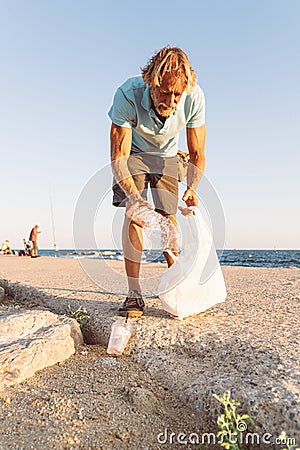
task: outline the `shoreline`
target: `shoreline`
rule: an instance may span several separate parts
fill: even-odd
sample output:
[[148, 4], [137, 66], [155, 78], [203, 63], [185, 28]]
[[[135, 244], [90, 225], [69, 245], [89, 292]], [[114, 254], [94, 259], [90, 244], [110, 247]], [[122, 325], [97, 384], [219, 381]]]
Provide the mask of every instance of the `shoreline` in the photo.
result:
[[[300, 250], [259, 250], [254, 249], [250, 250], [230, 250], [218, 251], [218, 256], [221, 267], [252, 267], [275, 268], [287, 268], [291, 267], [300, 268]], [[46, 250], [42, 249], [39, 256], [43, 258], [48, 257], [59, 259], [95, 260], [112, 261], [124, 261], [124, 256], [122, 250], [111, 249], [89, 250], [84, 249], [80, 250], [68, 249], [58, 251], [56, 255], [53, 250]], [[143, 252], [141, 263], [165, 264], [164, 256], [160, 250], [150, 250], [145, 249]], [[16, 255], [0, 255], [2, 257], [7, 257], [20, 256]], [[28, 258], [28, 255], [22, 255], [23, 258]]]

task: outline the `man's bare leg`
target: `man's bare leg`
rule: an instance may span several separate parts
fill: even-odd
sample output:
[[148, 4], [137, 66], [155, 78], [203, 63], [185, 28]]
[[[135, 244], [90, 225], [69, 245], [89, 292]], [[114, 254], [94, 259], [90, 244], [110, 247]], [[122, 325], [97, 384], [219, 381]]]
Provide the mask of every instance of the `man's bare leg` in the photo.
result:
[[141, 292], [141, 289], [139, 281], [140, 268], [140, 264], [143, 248], [143, 242], [142, 229], [140, 226], [133, 222], [125, 215], [122, 233], [122, 241], [124, 254], [125, 268], [127, 276], [128, 283], [128, 287], [129, 291], [136, 291]]
[[123, 305], [119, 309], [119, 314], [123, 316], [134, 317], [141, 317], [143, 314], [145, 305], [141, 295], [141, 289], [139, 281], [140, 264], [143, 247], [142, 228], [125, 215], [122, 234], [123, 245], [125, 265], [125, 268], [127, 276], [129, 293]]
[[[128, 290], [135, 290], [141, 293], [141, 289], [139, 281], [140, 265], [143, 248], [143, 244], [142, 227], [133, 222], [125, 215], [123, 227], [122, 238], [124, 254], [125, 268], [128, 280]], [[165, 259], [169, 268], [174, 262], [172, 256], [167, 252], [163, 252]], [[169, 218], [176, 228], [178, 227], [175, 215], [164, 214], [160, 212], [164, 217]], [[177, 257], [179, 253], [173, 249], [170, 249]]]
[[[174, 262], [175, 262], [172, 257], [168, 252], [163, 252], [165, 258], [169, 269]], [[176, 228], [178, 228], [178, 227], [177, 223], [176, 218], [174, 215], [164, 214], [161, 212], [160, 212], [164, 217], [169, 218]], [[174, 249], [169, 249], [176, 255], [174, 256], [178, 256], [178, 252], [173, 250]]]

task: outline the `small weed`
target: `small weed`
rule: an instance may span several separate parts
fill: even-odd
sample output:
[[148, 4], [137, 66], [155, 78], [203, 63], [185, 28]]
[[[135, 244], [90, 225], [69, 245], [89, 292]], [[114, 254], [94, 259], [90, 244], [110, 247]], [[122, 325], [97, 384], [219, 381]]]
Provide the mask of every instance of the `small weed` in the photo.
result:
[[[243, 442], [242, 435], [247, 429], [247, 424], [254, 425], [254, 422], [248, 414], [239, 415], [236, 410], [240, 404], [231, 397], [230, 391], [226, 391], [221, 398], [216, 395], [212, 396], [222, 404], [224, 411], [222, 415], [218, 417], [217, 423], [219, 427], [217, 435], [220, 445], [227, 450], [243, 450], [240, 445]], [[286, 433], [283, 431], [279, 437], [280, 442], [287, 447], [281, 450], [300, 450], [295, 442], [295, 439], [287, 437]]]
[[231, 397], [230, 391], [226, 391], [221, 398], [214, 394], [213, 393], [214, 398], [219, 401], [222, 405], [224, 409], [224, 414], [218, 417], [217, 424], [218, 422], [219, 430], [217, 436], [221, 442], [221, 447], [223, 447], [227, 450], [242, 450], [239, 444], [240, 440], [240, 436], [247, 428], [247, 423], [254, 425], [253, 420], [246, 414], [241, 415], [237, 414], [236, 407], [241, 405], [233, 399]]
[[72, 310], [70, 305], [68, 305], [69, 315], [70, 317], [75, 319], [79, 324], [81, 329], [83, 329], [84, 324], [84, 320], [90, 317], [85, 307], [80, 306], [77, 310], [74, 311]]

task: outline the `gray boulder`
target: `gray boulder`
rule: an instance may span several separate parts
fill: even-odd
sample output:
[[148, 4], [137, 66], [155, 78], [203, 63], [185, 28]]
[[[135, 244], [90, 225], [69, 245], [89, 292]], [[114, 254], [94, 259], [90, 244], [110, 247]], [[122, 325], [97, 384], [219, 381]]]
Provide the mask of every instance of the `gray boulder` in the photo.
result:
[[78, 346], [83, 343], [83, 338], [79, 325], [76, 320], [61, 316], [58, 316], [48, 311], [40, 310], [29, 310], [17, 313], [7, 312], [0, 313], [0, 390], [8, 386], [17, 384], [34, 375], [34, 373], [42, 369], [67, 359], [73, 354]]

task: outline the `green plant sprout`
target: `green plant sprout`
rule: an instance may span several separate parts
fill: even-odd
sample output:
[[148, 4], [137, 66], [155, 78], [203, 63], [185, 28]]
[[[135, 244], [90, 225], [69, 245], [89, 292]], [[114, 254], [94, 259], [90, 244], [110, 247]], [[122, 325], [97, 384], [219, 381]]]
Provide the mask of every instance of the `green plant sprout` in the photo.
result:
[[218, 417], [217, 423], [219, 427], [217, 435], [221, 443], [221, 447], [223, 447], [227, 450], [242, 450], [240, 446], [240, 437], [243, 432], [247, 430], [247, 423], [254, 425], [254, 423], [250, 416], [246, 414], [240, 415], [237, 413], [236, 409], [240, 404], [231, 398], [231, 394], [230, 391], [225, 391], [222, 397], [220, 397], [213, 393], [213, 397], [221, 403], [224, 409], [224, 414]]
[[69, 315], [70, 317], [75, 319], [79, 324], [81, 329], [83, 329], [85, 319], [86, 319], [90, 317], [85, 307], [82, 307], [82, 304], [76, 311], [72, 310], [70, 305], [68, 305]]
[[[240, 445], [242, 441], [241, 436], [247, 429], [247, 424], [254, 425], [254, 422], [248, 414], [239, 415], [236, 410], [240, 403], [231, 398], [231, 394], [230, 391], [226, 391], [221, 398], [213, 393], [213, 397], [221, 403], [225, 412], [218, 418], [217, 423], [219, 427], [218, 436], [220, 445], [227, 450], [243, 450]], [[287, 437], [286, 433], [282, 432], [279, 437], [282, 444], [287, 446], [283, 450], [300, 450], [295, 441], [295, 438], [291, 438]]]

